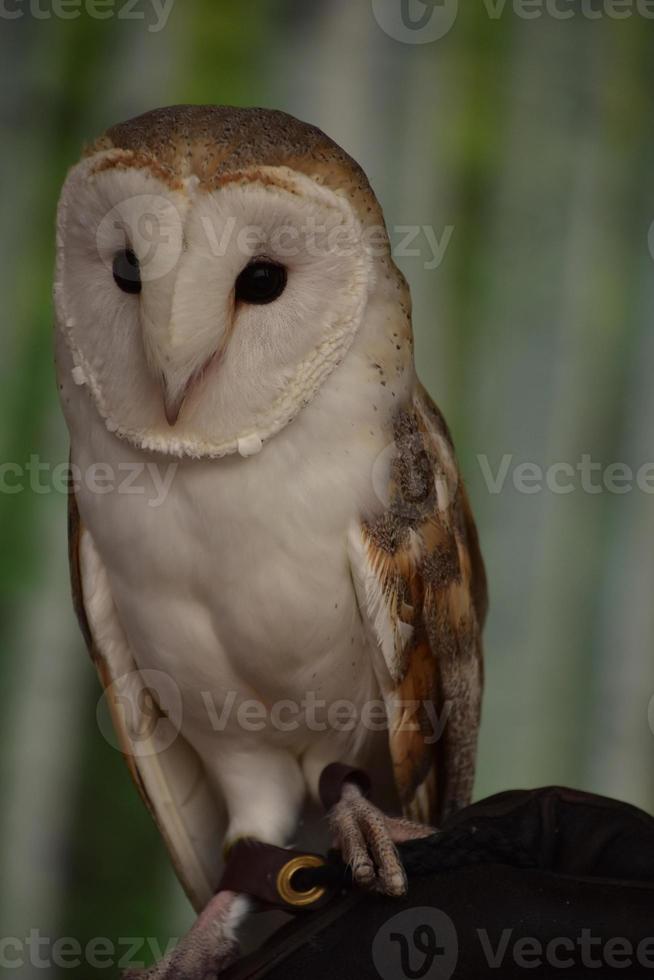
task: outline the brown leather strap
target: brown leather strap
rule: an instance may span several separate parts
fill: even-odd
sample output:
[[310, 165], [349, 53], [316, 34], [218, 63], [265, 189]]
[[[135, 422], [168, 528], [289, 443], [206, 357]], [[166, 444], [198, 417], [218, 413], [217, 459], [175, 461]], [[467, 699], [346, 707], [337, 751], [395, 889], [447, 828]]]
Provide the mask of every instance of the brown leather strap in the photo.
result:
[[314, 910], [322, 906], [332, 896], [325, 887], [312, 887], [305, 891], [297, 880], [298, 873], [305, 869], [319, 867], [327, 863], [321, 855], [281, 848], [246, 837], [236, 841], [228, 853], [225, 867], [218, 891], [228, 890], [251, 896], [268, 909], [274, 908], [294, 913]]
[[322, 770], [319, 782], [319, 793], [321, 801], [326, 811], [330, 810], [340, 801], [345, 783], [352, 783], [358, 786], [364, 796], [369, 797], [372, 789], [371, 779], [365, 771], [339, 763], [331, 763]]

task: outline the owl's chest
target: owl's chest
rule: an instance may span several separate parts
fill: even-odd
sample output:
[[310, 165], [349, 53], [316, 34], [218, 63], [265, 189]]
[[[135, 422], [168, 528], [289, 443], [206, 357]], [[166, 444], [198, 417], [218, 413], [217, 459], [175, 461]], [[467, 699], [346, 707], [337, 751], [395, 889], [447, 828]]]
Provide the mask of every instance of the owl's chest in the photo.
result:
[[[230, 696], [257, 698], [269, 704], [287, 698], [301, 704], [308, 694], [326, 703], [346, 697], [365, 699], [374, 695], [375, 683], [347, 562], [346, 535], [351, 522], [359, 518], [370, 477], [370, 462], [352, 450], [313, 456], [279, 440], [253, 458], [178, 463], [172, 472], [162, 468], [148, 493], [80, 494], [82, 515], [105, 562], [119, 616], [139, 666], [167, 671], [180, 686], [193, 710], [213, 705], [219, 713]], [[102, 448], [119, 454], [113, 465], [125, 460], [126, 448], [112, 441]], [[163, 489], [154, 497], [155, 481]]]

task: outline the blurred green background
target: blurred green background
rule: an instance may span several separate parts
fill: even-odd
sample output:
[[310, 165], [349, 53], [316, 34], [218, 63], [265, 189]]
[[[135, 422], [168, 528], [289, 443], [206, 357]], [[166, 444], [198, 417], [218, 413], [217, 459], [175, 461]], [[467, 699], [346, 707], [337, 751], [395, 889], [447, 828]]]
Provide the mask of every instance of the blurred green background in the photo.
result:
[[[511, 787], [562, 783], [619, 797], [654, 811], [654, 740], [647, 713], [654, 688], [654, 496], [641, 490], [586, 492], [576, 476], [571, 493], [515, 489], [516, 464], [578, 464], [585, 453], [603, 468], [592, 476], [597, 487], [608, 464], [623, 463], [634, 470], [653, 459], [654, 265], [647, 238], [654, 215], [653, 22], [636, 14], [617, 20], [601, 4], [568, 5], [574, 16], [523, 18], [508, 3], [499, 17], [484, 2], [463, 4], [449, 32], [431, 43], [405, 43], [382, 30], [369, 0], [258, 0], [176, 0], [161, 30], [149, 0], [134, 8], [145, 20], [114, 16], [47, 17], [48, 0], [13, 1], [0, 12], [2, 164], [0, 395], [0, 461], [25, 467], [33, 454], [50, 465], [67, 459], [67, 441], [56, 398], [51, 353], [53, 220], [59, 186], [83, 145], [110, 124], [160, 104], [200, 102], [279, 107], [320, 126], [362, 163], [383, 205], [396, 244], [405, 225], [429, 225], [447, 248], [435, 269], [424, 237], [413, 244], [421, 254], [397, 258], [412, 286], [419, 372], [451, 424], [480, 528], [491, 583], [491, 615], [486, 635], [487, 684], [476, 796]], [[64, 496], [36, 484], [8, 492], [16, 477], [4, 467], [0, 502], [2, 710], [0, 714], [0, 936], [27, 939], [34, 928], [44, 937], [106, 938], [177, 936], [192, 917], [119, 755], [102, 739], [94, 719], [99, 688], [74, 620], [69, 599]], [[115, 968], [43, 969], [31, 962], [52, 952], [33, 938], [31, 948], [2, 947], [3, 955], [28, 961], [8, 971], [14, 976], [114, 976]], [[504, 488], [495, 494], [485, 477], [497, 471], [510, 456]]]

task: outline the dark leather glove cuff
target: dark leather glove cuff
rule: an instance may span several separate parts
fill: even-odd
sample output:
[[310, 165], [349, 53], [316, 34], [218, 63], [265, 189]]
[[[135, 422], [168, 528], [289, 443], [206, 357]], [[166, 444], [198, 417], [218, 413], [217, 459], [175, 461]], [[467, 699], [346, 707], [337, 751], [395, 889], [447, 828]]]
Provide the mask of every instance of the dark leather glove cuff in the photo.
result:
[[[338, 891], [326, 907], [280, 931], [257, 953], [231, 968], [222, 980], [376, 980], [405, 980], [414, 976], [426, 980], [530, 980], [654, 978], [654, 818], [632, 806], [590, 794], [556, 787], [530, 791], [509, 791], [472, 805], [450, 818], [437, 835], [399, 847], [409, 880], [409, 893], [401, 899]], [[329, 877], [327, 867], [308, 873], [315, 885]]]

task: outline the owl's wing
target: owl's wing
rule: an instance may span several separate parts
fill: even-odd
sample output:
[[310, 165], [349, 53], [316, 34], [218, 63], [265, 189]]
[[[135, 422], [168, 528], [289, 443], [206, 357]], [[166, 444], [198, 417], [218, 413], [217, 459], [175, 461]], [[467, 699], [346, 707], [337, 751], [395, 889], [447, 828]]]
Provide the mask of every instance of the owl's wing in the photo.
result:
[[81, 521], [75, 496], [72, 490], [69, 496], [69, 557], [74, 605], [86, 643], [104, 688], [118, 744], [134, 781], [164, 840], [179, 879], [196, 911], [203, 909], [216, 890], [221, 870], [221, 848], [225, 830], [224, 815], [211, 794], [198, 756], [177, 730], [170, 711], [162, 703], [169, 692], [157, 680], [139, 671], [114, 607], [107, 574], [90, 534]]
[[440, 412], [420, 385], [410, 406], [396, 415], [386, 510], [375, 518], [361, 521], [349, 534], [349, 555], [358, 602], [376, 657], [375, 665], [388, 712], [390, 749], [396, 786], [406, 816], [435, 825], [448, 813], [468, 803], [472, 792], [483, 679], [481, 632], [487, 608], [486, 579], [477, 534], [465, 489], [460, 477], [449, 432]]

